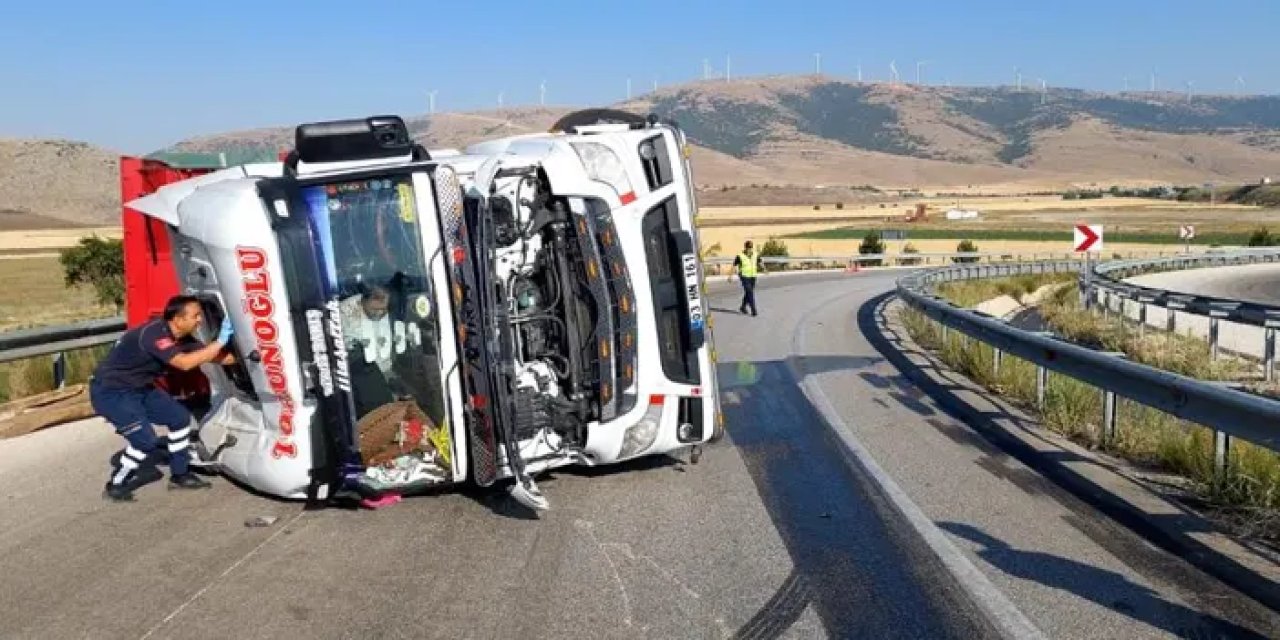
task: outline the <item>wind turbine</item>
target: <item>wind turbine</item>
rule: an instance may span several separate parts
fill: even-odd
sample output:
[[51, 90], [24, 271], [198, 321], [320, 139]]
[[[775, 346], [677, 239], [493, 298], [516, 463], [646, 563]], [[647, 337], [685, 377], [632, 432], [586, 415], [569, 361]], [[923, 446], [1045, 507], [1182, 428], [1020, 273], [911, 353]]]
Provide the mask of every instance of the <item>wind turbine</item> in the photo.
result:
[[897, 84], [899, 80], [899, 75], [896, 66], [896, 61], [891, 59], [890, 65], [891, 79], [893, 84]]
[[658, 90], [658, 82], [657, 78], [653, 78], [653, 91], [656, 93]]
[[429, 114], [434, 114], [435, 110], [435, 98], [438, 90], [432, 90], [428, 92], [429, 102]]
[[729, 54], [726, 54], [726, 68], [725, 77], [726, 83], [731, 81], [731, 58]]
[[857, 65], [857, 82], [862, 84], [863, 79], [861, 62], [859, 58]]
[[1123, 78], [1124, 90], [1124, 92], [1128, 92], [1130, 88], [1129, 85], [1129, 80], [1127, 76]]
[[1153, 70], [1150, 77], [1150, 91], [1154, 93], [1157, 91], [1157, 76], [1155, 71]]
[[632, 83], [631, 78], [627, 78], [626, 83], [626, 100], [630, 100], [632, 96]]
[[707, 59], [703, 59], [703, 79], [705, 80], [710, 78], [710, 73], [709, 62]]
[[815, 75], [821, 75], [821, 53], [814, 53], [815, 61]]
[[1016, 83], [1016, 88], [1019, 93], [1022, 89], [1022, 76], [1021, 72], [1019, 68], [1015, 67]]
[[1039, 79], [1041, 87], [1041, 105], [1045, 104], [1046, 100], [1047, 85], [1045, 79]]
[[1242, 75], [1237, 75], [1236, 82], [1238, 89], [1238, 93], [1243, 94], [1245, 89], [1245, 81]]
[[502, 110], [504, 103], [504, 92], [500, 91], [498, 95], [498, 108]]
[[540, 96], [539, 101], [541, 106], [545, 106], [546, 86], [545, 80], [542, 80], [539, 87]]
[[1188, 102], [1191, 98], [1193, 93], [1193, 82], [1189, 80], [1186, 82], [1187, 92], [1187, 96]]
[[932, 61], [917, 61], [916, 66], [916, 82], [917, 86], [922, 84], [921, 76], [921, 72], [922, 66], [929, 64]]

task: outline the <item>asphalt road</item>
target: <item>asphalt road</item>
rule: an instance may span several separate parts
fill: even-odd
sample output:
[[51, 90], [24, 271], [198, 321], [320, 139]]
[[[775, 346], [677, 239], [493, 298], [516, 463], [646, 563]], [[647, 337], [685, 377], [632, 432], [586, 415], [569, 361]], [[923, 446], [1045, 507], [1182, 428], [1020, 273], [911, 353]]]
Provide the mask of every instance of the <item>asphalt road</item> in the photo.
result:
[[[9, 638], [656, 638], [993, 637], [994, 628], [965, 594], [982, 585], [954, 577], [875, 481], [874, 473], [843, 452], [842, 438], [855, 438], [977, 572], [1048, 638], [1218, 637], [1275, 637], [1269, 623], [1234, 615], [1211, 587], [1171, 575], [1172, 559], [1076, 506], [1017, 462], [994, 453], [900, 378], [863, 335], [857, 314], [890, 288], [897, 272], [767, 277], [760, 280], [761, 317], [738, 316], [731, 283], [712, 287], [728, 437], [707, 450], [697, 465], [664, 457], [610, 470], [559, 471], [541, 483], [554, 508], [535, 520], [503, 496], [474, 491], [415, 498], [380, 511], [302, 511], [300, 506], [253, 495], [219, 479], [208, 493], [167, 493], [161, 484], [143, 488], [135, 505], [108, 505], [98, 495], [117, 441], [104, 425], [91, 420], [0, 443], [0, 637]], [[795, 370], [825, 393], [842, 424], [828, 425], [792, 377]], [[264, 514], [281, 518], [269, 527], [248, 528], [243, 521]]]
[[[1280, 264], [1263, 264], [1181, 270], [1143, 275], [1127, 279], [1131, 283], [1189, 294], [1214, 296], [1274, 305], [1280, 303]], [[1224, 350], [1261, 359], [1265, 356], [1265, 333], [1262, 327], [1228, 321], [1220, 322], [1219, 343]], [[1177, 330], [1181, 333], [1188, 333], [1208, 340], [1210, 333], [1210, 323], [1207, 317], [1175, 311]], [[1148, 324], [1161, 328], [1166, 326], [1168, 310], [1153, 307], [1148, 310]], [[1126, 315], [1137, 320], [1138, 311], [1135, 305], [1129, 305]], [[1112, 305], [1113, 310], [1118, 310], [1117, 302]]]
[[1280, 304], [1280, 265], [1268, 263], [1251, 265], [1184, 270], [1159, 273], [1130, 278], [1130, 282], [1191, 294], [1208, 295], [1267, 304]]

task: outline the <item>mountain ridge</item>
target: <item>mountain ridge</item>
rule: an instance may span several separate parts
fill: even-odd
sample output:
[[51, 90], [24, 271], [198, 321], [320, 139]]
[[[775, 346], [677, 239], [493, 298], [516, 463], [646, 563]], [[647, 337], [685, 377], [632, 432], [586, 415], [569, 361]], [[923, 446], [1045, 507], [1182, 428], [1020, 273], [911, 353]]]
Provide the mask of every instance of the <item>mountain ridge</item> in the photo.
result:
[[[955, 87], [893, 83], [861, 83], [831, 76], [806, 75], [704, 80], [665, 87], [609, 106], [644, 114], [653, 113], [679, 121], [691, 140], [695, 180], [704, 192], [757, 185], [801, 188], [873, 185], [885, 189], [911, 190], [1036, 192], [1088, 186], [1223, 183], [1251, 183], [1280, 174], [1280, 96], [1220, 96], [1146, 92], [1110, 93], [1071, 88]], [[118, 216], [117, 153], [72, 141], [0, 140], [0, 210], [90, 224], [108, 223]], [[521, 107], [404, 116], [413, 137], [427, 146], [460, 148], [488, 137], [544, 131], [575, 106]], [[153, 153], [152, 157], [181, 159], [184, 154], [225, 154], [229, 164], [270, 159], [292, 144], [293, 125], [223, 132], [191, 137]]]

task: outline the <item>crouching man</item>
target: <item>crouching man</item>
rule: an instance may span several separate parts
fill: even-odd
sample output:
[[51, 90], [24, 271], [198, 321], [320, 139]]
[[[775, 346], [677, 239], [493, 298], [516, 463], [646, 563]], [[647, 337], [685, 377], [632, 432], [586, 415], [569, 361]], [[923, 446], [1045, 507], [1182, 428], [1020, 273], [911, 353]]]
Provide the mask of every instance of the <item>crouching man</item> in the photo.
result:
[[168, 367], [190, 370], [210, 362], [231, 363], [232, 356], [221, 355], [233, 332], [229, 319], [224, 319], [217, 340], [204, 346], [192, 336], [203, 320], [201, 305], [195, 297], [179, 295], [169, 299], [161, 319], [151, 321], [128, 331], [120, 338], [94, 372], [89, 387], [91, 404], [96, 413], [106, 419], [127, 442], [116, 469], [105, 487], [104, 497], [116, 501], [133, 501], [132, 487], [159, 479], [162, 474], [156, 467], [162, 442], [153, 426], [166, 426], [167, 434], [163, 442], [169, 454], [170, 479], [168, 488], [189, 489], [208, 488], [211, 484], [190, 471], [190, 438], [196, 425], [190, 411], [155, 384]]

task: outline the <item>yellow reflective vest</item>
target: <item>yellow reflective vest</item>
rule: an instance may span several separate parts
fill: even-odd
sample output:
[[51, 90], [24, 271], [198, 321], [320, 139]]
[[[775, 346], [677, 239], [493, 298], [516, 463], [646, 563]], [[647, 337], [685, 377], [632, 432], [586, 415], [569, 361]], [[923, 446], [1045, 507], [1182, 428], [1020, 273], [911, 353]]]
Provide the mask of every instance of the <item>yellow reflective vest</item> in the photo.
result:
[[756, 277], [757, 273], [757, 265], [758, 255], [748, 256], [744, 253], [740, 253], [737, 257], [739, 261], [739, 275], [742, 277]]

